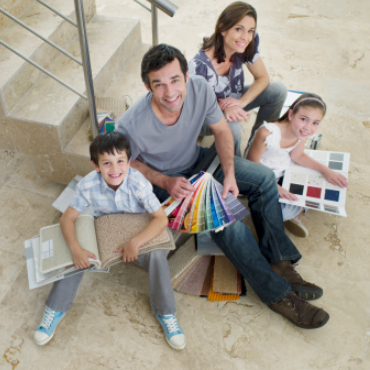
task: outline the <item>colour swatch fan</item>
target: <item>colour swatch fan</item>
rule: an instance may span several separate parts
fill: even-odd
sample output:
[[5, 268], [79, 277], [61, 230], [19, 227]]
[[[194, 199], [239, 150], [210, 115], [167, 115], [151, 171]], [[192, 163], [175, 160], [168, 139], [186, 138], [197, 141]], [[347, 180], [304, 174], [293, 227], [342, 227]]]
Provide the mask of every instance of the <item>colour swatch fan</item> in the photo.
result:
[[192, 234], [214, 230], [218, 231], [236, 221], [243, 219], [249, 212], [230, 192], [225, 200], [222, 198], [223, 186], [213, 178], [211, 174], [207, 172], [201, 172], [189, 179], [195, 190], [187, 196], [179, 203], [172, 198], [168, 198], [162, 205], [169, 220], [168, 226], [175, 230]]

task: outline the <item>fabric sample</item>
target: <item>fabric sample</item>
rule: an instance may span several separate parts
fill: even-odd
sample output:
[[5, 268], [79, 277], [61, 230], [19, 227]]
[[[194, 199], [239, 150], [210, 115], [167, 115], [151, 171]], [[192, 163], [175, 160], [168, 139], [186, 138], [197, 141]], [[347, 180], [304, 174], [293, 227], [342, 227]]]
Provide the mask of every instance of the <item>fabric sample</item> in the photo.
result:
[[230, 262], [228, 258], [224, 256], [216, 256], [215, 259], [214, 271], [213, 290], [219, 293], [229, 293], [238, 294], [238, 273], [234, 265]]

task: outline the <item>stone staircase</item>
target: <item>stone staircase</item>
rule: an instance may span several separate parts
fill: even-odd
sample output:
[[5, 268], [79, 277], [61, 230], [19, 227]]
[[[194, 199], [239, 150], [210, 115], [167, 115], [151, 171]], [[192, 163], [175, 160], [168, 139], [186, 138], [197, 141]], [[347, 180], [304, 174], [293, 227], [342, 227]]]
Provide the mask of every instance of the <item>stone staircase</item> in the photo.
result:
[[[0, 148], [23, 153], [31, 157], [36, 166], [39, 175], [54, 182], [67, 183], [77, 174], [84, 175], [91, 170], [88, 154], [88, 134], [90, 122], [87, 101], [60, 84], [5, 48], [0, 45]], [[123, 82], [131, 81], [132, 87], [139, 83], [138, 62], [148, 46], [141, 43], [140, 25], [138, 20], [96, 15], [95, 0], [83, 0], [94, 83], [95, 96], [121, 96], [125, 93], [122, 88]], [[82, 67], [43, 41], [0, 13], [0, 39], [12, 46], [81, 92], [85, 92], [85, 86]], [[81, 60], [80, 50], [76, 28], [34, 0], [0, 0], [0, 7], [19, 19]], [[73, 1], [55, 0], [47, 0], [49, 4], [71, 18], [75, 19]], [[135, 77], [130, 73], [135, 69]]]

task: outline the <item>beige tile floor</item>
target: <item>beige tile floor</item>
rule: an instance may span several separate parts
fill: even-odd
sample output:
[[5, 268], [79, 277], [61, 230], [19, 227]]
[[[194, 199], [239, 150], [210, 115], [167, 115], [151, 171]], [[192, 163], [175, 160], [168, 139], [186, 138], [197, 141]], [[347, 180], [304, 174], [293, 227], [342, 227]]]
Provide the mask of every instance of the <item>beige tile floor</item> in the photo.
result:
[[[308, 90], [322, 95], [328, 105], [328, 113], [320, 128], [324, 136], [321, 148], [351, 152], [351, 161], [347, 205], [348, 219], [312, 211], [303, 218], [311, 234], [305, 241], [292, 237], [304, 256], [298, 268], [299, 272], [325, 289], [325, 294], [317, 303], [331, 314], [330, 322], [323, 328], [311, 331], [296, 328], [263, 305], [250, 288], [247, 298], [231, 303], [212, 303], [199, 298], [176, 293], [178, 317], [187, 337], [187, 348], [178, 353], [167, 346], [160, 327], [150, 312], [146, 276], [144, 272], [118, 266], [108, 275], [87, 273], [71, 310], [60, 326], [54, 339], [45, 347], [37, 347], [32, 340], [33, 331], [39, 322], [50, 287], [28, 291], [24, 257], [23, 240], [37, 234], [40, 227], [57, 221], [60, 215], [50, 206], [63, 187], [36, 177], [31, 161], [22, 155], [8, 151], [0, 151], [0, 303], [0, 369], [82, 369], [300, 369], [370, 369], [370, 275], [368, 266], [370, 259], [370, 235], [368, 223], [370, 197], [369, 182], [370, 94], [370, 2], [363, 0], [340, 1], [262, 0], [254, 3], [259, 15], [258, 29], [261, 36], [263, 58], [273, 79], [283, 81], [290, 88]], [[181, 8], [173, 19], [160, 15], [160, 40], [179, 46], [190, 59], [196, 51], [201, 38], [211, 32], [217, 15], [229, 1], [215, 0], [175, 0]], [[150, 42], [150, 15], [130, 0], [97, 0], [98, 13], [115, 16], [140, 17], [142, 21], [143, 41]], [[245, 140], [251, 125], [245, 124]]]

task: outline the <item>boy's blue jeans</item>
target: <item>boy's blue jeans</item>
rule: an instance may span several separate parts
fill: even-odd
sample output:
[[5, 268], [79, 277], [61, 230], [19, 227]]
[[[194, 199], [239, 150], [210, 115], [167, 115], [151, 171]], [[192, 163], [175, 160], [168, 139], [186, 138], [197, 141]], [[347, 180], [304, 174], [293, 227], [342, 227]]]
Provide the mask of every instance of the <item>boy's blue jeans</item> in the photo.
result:
[[[150, 297], [150, 301], [152, 312], [159, 315], [172, 314], [176, 313], [175, 301], [171, 281], [171, 277], [167, 260], [168, 250], [156, 250], [139, 256], [138, 262], [144, 269], [148, 271], [149, 277]], [[65, 279], [54, 282], [46, 303], [51, 309], [61, 312], [67, 312], [71, 306], [84, 273], [82, 272]]]
[[[236, 222], [227, 227], [222, 231], [217, 233], [211, 232], [212, 237], [220, 248], [252, 287], [264, 303], [270, 305], [279, 301], [289, 294], [291, 289], [290, 284], [271, 269], [270, 264], [285, 260], [298, 261], [301, 257], [300, 253], [285, 233], [280, 205], [278, 201], [278, 192], [275, 175], [271, 170], [264, 166], [239, 157], [235, 157], [235, 174], [240, 193], [249, 196], [249, 205], [252, 217], [259, 239], [259, 245], [247, 227], [242, 221]], [[200, 152], [197, 160], [192, 167], [180, 173], [174, 173], [170, 176], [182, 176], [189, 177], [192, 171], [208, 150], [200, 147]], [[164, 190], [154, 186], [154, 191], [161, 202], [169, 196]], [[221, 168], [214, 173], [215, 179], [222, 183], [224, 176]]]

